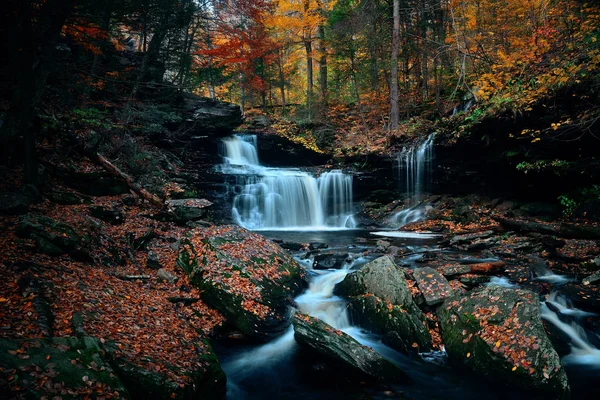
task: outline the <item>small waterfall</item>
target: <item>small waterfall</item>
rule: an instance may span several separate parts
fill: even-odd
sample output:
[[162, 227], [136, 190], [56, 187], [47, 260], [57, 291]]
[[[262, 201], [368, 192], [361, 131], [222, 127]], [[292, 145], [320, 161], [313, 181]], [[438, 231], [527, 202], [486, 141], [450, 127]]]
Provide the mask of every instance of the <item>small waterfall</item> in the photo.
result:
[[233, 195], [232, 215], [237, 224], [251, 230], [275, 230], [280, 229], [299, 230], [306, 229], [317, 230], [355, 228], [355, 222], [353, 218], [352, 176], [336, 170], [323, 173], [317, 178], [305, 172], [292, 168], [270, 168], [261, 166], [258, 159], [256, 135], [237, 135], [232, 137], [223, 139], [221, 149], [225, 164], [219, 167], [221, 172], [236, 176], [235, 182], [230, 190]]
[[408, 203], [408, 207], [395, 214], [390, 221], [391, 225], [401, 226], [421, 220], [425, 215], [425, 211], [421, 204], [424, 191], [429, 190], [431, 185], [432, 171], [434, 134], [430, 134], [422, 143], [408, 148], [404, 147], [398, 158], [398, 166], [401, 186], [406, 195]]
[[[571, 353], [561, 360], [566, 364], [576, 364], [590, 366], [596, 368], [600, 368], [600, 349], [594, 346], [591, 342], [588, 334], [579, 322], [583, 318], [595, 315], [581, 310], [571, 306], [567, 299], [554, 292], [549, 295], [547, 300], [541, 306], [541, 316], [556, 327], [570, 341]], [[596, 342], [600, 341], [600, 337], [596, 336]]]

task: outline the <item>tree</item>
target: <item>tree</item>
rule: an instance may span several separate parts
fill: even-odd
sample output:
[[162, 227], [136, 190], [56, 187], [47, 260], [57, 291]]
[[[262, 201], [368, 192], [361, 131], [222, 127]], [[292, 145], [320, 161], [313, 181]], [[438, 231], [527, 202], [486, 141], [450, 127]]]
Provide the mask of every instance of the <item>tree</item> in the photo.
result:
[[393, 131], [397, 130], [399, 125], [399, 101], [398, 78], [398, 58], [400, 37], [400, 4], [399, 0], [393, 0], [393, 20], [392, 41], [392, 45], [390, 67], [390, 129]]

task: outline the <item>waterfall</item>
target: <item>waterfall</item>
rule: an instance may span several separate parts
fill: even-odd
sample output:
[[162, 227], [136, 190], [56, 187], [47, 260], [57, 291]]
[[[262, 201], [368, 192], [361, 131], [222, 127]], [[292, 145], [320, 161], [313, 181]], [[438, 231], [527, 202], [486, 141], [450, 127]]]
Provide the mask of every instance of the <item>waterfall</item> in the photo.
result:
[[398, 168], [400, 172], [400, 182], [408, 202], [408, 207], [395, 214], [390, 221], [392, 225], [402, 226], [409, 223], [421, 220], [425, 215], [425, 211], [421, 204], [423, 192], [429, 189], [431, 184], [433, 153], [434, 134], [430, 134], [426, 140], [416, 145], [409, 148], [404, 147], [398, 158]]
[[326, 172], [317, 177], [295, 168], [272, 168], [261, 166], [258, 159], [256, 135], [237, 135], [222, 140], [221, 151], [225, 164], [220, 166], [220, 172], [236, 176], [235, 182], [230, 190], [233, 194], [232, 215], [237, 224], [250, 230], [275, 230], [279, 229], [298, 230], [317, 230], [355, 228], [355, 222], [353, 218], [352, 176], [337, 170]]
[[[586, 312], [573, 307], [569, 304], [568, 300], [554, 292], [549, 295], [547, 300], [541, 306], [541, 317], [552, 324], [570, 341], [571, 353], [562, 359], [563, 363], [568, 364], [577, 364], [590, 366], [596, 368], [600, 368], [600, 349], [595, 347], [591, 342], [588, 334], [578, 321], [585, 318], [596, 314]], [[600, 341], [600, 337], [596, 336], [596, 342]]]

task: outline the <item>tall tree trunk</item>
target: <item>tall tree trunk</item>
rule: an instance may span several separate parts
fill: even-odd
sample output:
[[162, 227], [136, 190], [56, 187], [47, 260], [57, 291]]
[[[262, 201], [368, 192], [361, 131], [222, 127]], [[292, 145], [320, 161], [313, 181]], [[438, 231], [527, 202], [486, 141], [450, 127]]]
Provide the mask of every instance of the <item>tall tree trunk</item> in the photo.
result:
[[327, 63], [327, 59], [326, 34], [324, 25], [319, 25], [319, 48], [320, 52], [319, 65], [319, 82], [321, 93], [321, 99], [324, 105], [327, 106], [328, 88], [328, 81], [327, 72], [328, 68]]
[[283, 50], [280, 49], [278, 52], [278, 64], [277, 62], [278, 67], [279, 81], [279, 86], [281, 97], [282, 116], [286, 114], [286, 107], [285, 84], [285, 77], [283, 67], [284, 60], [283, 59]]
[[398, 62], [399, 42], [400, 20], [400, 13], [399, 11], [400, 7], [399, 0], [393, 0], [393, 20], [392, 43], [390, 77], [390, 129], [394, 131], [398, 129], [399, 123], [399, 104], [398, 81]]
[[422, 78], [423, 100], [427, 100], [429, 93], [428, 80], [429, 82], [428, 59], [428, 53], [427, 30], [427, 23], [426, 0], [421, 0], [421, 22], [420, 20], [421, 28], [421, 53], [422, 59], [421, 63], [422, 71]]
[[312, 43], [312, 39], [310, 35], [310, 31], [306, 31], [304, 37], [304, 42], [306, 53], [307, 60], [306, 64], [307, 82], [307, 104], [310, 113], [310, 108], [312, 104], [313, 92], [314, 83], [313, 78], [313, 66]]

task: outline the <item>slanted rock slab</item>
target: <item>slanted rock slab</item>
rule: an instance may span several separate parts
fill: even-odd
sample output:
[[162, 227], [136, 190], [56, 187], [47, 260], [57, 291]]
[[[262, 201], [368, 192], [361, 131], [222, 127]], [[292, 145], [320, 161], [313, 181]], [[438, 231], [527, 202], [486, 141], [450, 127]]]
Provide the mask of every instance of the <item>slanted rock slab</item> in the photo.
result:
[[414, 277], [420, 290], [423, 294], [427, 305], [434, 306], [439, 304], [449, 297], [453, 296], [453, 291], [447, 280], [439, 273], [435, 270], [429, 267], [417, 268], [414, 272]]
[[569, 385], [567, 377], [559, 358], [542, 325], [538, 296], [530, 291], [491, 285], [491, 286], [470, 292], [467, 296], [449, 298], [438, 310], [438, 317], [442, 335], [446, 350], [451, 360], [468, 368], [474, 372], [526, 388], [546, 392], [554, 398], [567, 398], [569, 393]]
[[211, 206], [213, 203], [205, 199], [190, 198], [186, 199], [180, 199], [168, 200], [165, 202], [165, 206], [161, 214], [165, 220], [172, 221], [178, 223], [183, 224], [189, 221], [194, 221], [200, 219], [205, 216], [207, 207]]
[[344, 368], [361, 376], [375, 380], [397, 380], [406, 379], [406, 375], [393, 363], [370, 348], [362, 345], [352, 337], [336, 329], [320, 320], [297, 312], [292, 319], [294, 330], [294, 336], [297, 342], [302, 346], [308, 347], [320, 355]]

